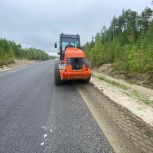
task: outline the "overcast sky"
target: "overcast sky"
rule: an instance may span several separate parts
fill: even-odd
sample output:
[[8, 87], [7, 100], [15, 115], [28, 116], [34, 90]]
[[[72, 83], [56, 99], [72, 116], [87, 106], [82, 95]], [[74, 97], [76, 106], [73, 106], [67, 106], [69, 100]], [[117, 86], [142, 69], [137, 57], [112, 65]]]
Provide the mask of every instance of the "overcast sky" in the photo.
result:
[[91, 40], [92, 35], [101, 30], [103, 25], [109, 26], [111, 20], [114, 15], [118, 16], [122, 11], [124, 9], [130, 8], [139, 12], [140, 12], [147, 6], [152, 8], [151, 0], [0, 0], [0, 37], [15, 41], [15, 42], [19, 43], [24, 47], [33, 47], [42, 49], [48, 52], [55, 52], [54, 46], [54, 42], [58, 40], [61, 32], [69, 34], [73, 34], [80, 33], [82, 44], [89, 40]]

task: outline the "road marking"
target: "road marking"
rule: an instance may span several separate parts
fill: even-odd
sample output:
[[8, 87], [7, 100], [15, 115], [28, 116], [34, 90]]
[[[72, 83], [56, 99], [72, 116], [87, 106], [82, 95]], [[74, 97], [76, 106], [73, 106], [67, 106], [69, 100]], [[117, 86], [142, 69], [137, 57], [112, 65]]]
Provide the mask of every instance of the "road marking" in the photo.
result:
[[49, 130], [52, 134], [53, 131], [50, 127], [46, 126], [41, 126], [42, 130], [43, 129]]
[[47, 137], [47, 134], [45, 134], [43, 135], [44, 139]]
[[44, 144], [44, 142], [40, 143], [41, 146], [45, 145]]
[[[45, 133], [43, 134], [43, 139], [42, 142], [40, 143], [41, 146], [44, 146], [45, 142], [47, 140], [47, 137], [49, 133], [52, 133], [53, 131], [50, 127], [47, 126], [41, 126], [41, 127], [44, 130]], [[50, 132], [48, 133], [48, 132]], [[47, 133], [48, 133], [48, 134]]]

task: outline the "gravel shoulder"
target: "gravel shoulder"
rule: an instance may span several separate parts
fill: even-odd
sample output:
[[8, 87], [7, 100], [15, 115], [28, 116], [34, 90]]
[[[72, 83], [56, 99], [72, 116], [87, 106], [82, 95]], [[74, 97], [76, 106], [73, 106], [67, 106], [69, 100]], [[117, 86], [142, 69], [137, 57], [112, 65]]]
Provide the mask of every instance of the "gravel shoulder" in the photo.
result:
[[23, 59], [21, 60], [15, 60], [15, 62], [7, 65], [2, 65], [4, 66], [0, 67], [0, 72], [2, 72], [14, 69], [15, 68], [17, 68], [28, 65], [38, 63], [38, 61], [32, 60]]

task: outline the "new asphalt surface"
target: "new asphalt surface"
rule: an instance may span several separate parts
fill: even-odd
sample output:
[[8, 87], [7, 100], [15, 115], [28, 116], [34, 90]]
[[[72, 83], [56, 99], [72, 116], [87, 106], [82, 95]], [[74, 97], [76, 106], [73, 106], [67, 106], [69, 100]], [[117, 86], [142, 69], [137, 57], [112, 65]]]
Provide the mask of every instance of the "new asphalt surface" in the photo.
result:
[[0, 153], [113, 153], [112, 149], [106, 138], [96, 122], [76, 88], [74, 83], [66, 83], [61, 86], [54, 86], [54, 61], [48, 61], [41, 63], [23, 67], [19, 68], [9, 71], [0, 73]]

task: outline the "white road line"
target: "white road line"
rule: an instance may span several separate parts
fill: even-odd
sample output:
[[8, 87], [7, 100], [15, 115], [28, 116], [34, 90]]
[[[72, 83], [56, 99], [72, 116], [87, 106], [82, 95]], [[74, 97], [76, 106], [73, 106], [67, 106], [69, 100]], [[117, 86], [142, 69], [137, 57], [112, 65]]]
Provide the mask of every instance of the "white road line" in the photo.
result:
[[47, 137], [47, 134], [45, 134], [43, 135], [44, 139]]
[[44, 142], [40, 143], [41, 146], [45, 145], [44, 144]]

